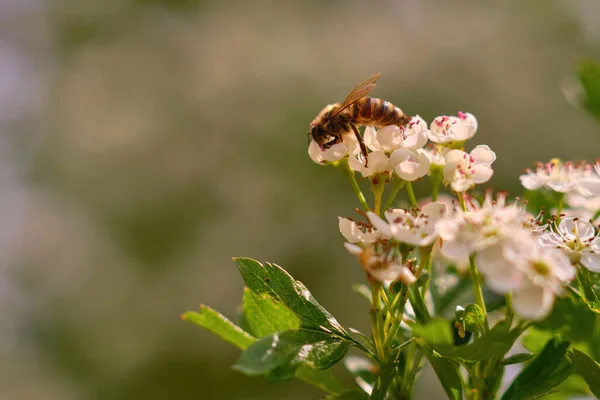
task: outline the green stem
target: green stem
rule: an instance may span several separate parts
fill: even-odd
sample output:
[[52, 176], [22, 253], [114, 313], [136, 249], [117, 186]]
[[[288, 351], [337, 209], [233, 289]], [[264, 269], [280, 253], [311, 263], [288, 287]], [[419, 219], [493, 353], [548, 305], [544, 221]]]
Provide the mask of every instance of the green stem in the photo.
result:
[[[407, 299], [408, 290], [406, 285], [403, 285], [399, 293], [394, 300], [391, 305], [390, 312], [388, 313], [388, 317], [393, 319], [392, 323], [387, 332], [387, 335], [383, 347], [385, 349], [389, 349], [400, 328], [404, 312], [404, 309]], [[395, 314], [392, 318], [391, 312], [394, 310]]]
[[[564, 207], [564, 193], [558, 193], [557, 213], [557, 217], [560, 219], [560, 215]], [[560, 221], [559, 219], [558, 223]]]
[[441, 184], [443, 179], [443, 170], [436, 166], [430, 169], [430, 180], [432, 184], [432, 192], [431, 197], [433, 202], [437, 201]]
[[377, 176], [373, 179], [372, 186], [372, 190], [375, 200], [375, 208], [374, 213], [381, 217], [381, 206], [382, 196], [384, 191], [385, 185], [385, 179], [381, 176]]
[[369, 211], [370, 207], [366, 201], [365, 197], [360, 188], [357, 182], [355, 177], [355, 173], [349, 166], [347, 161], [339, 166], [348, 177], [350, 181], [352, 188], [356, 195], [362, 207], [365, 211]]
[[419, 278], [421, 274], [423, 269], [427, 272], [428, 276], [427, 280], [422, 288], [423, 297], [429, 288], [429, 285], [431, 280], [431, 276], [432, 260], [431, 253], [433, 246], [428, 247], [421, 247], [420, 250], [421, 255], [421, 259], [417, 273], [416, 277]]
[[405, 186], [407, 191], [408, 196], [412, 207], [417, 208], [418, 208], [418, 204], [413, 190], [412, 183], [413, 182], [407, 181]]
[[464, 197], [464, 193], [458, 193], [458, 198], [460, 206], [463, 211], [467, 211], [466, 205]]
[[386, 202], [383, 211], [387, 210], [391, 208], [398, 192], [398, 191], [404, 187], [406, 181], [396, 178], [394, 178], [393, 183], [392, 190]]
[[506, 304], [505, 306], [506, 310], [505, 314], [505, 318], [508, 323], [509, 328], [511, 326], [514, 314], [512, 304], [512, 293], [508, 292], [505, 296], [505, 300]]
[[475, 302], [482, 310], [484, 314], [484, 326], [485, 332], [489, 331], [489, 323], [487, 319], [487, 313], [482, 291], [481, 280], [480, 276], [477, 269], [474, 254], [469, 257], [470, 270], [473, 287]]
[[372, 291], [371, 292], [372, 301], [371, 312], [371, 318], [373, 338], [375, 350], [378, 359], [383, 363], [385, 359], [385, 354], [383, 349], [382, 336], [382, 326], [381, 324], [382, 320], [381, 316], [380, 297], [381, 284], [377, 283], [373, 283], [371, 286]]

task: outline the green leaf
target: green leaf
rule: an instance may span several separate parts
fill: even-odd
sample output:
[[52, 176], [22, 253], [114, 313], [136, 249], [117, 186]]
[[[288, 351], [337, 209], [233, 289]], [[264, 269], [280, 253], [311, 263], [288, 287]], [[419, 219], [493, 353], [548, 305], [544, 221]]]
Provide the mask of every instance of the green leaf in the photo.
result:
[[[234, 345], [242, 350], [246, 349], [257, 340], [246, 332], [241, 329], [219, 313], [206, 306], [200, 305], [200, 313], [190, 311], [183, 314], [182, 319], [193, 323], [214, 333], [218, 336]], [[296, 372], [295, 377], [332, 394], [340, 393], [343, 388], [333, 375], [331, 370], [317, 370], [307, 367], [300, 367]], [[267, 379], [278, 378], [276, 373]]]
[[584, 93], [579, 100], [582, 106], [596, 118], [600, 120], [600, 65], [592, 60], [586, 59], [580, 61], [576, 74], [578, 78]]
[[584, 379], [588, 385], [591, 392], [598, 398], [600, 398], [600, 364], [596, 362], [585, 354], [577, 349], [573, 349], [569, 354], [572, 363], [574, 367], [574, 371]]
[[449, 322], [441, 318], [436, 318], [424, 325], [418, 325], [414, 324], [412, 328], [414, 336], [422, 338], [426, 343], [433, 347], [442, 346], [452, 346], [453, 342], [453, 334]]
[[300, 320], [293, 312], [282, 303], [274, 302], [273, 298], [266, 295], [259, 295], [245, 287], [243, 298], [243, 307], [246, 323], [250, 332], [256, 337], [260, 338], [273, 333], [291, 329], [295, 329], [300, 327]]
[[238, 363], [234, 368], [248, 375], [260, 375], [275, 371], [280, 376], [289, 377], [289, 373], [282, 373], [282, 371], [296, 370], [301, 364], [308, 367], [318, 369], [327, 369], [339, 361], [345, 354], [350, 346], [348, 342], [333, 335], [320, 331], [301, 328], [294, 330], [289, 330], [272, 334], [262, 338], [251, 345], [242, 355]]
[[462, 386], [459, 374], [458, 366], [449, 359], [433, 352], [429, 349], [423, 349], [439, 380], [443, 388], [449, 399], [456, 400], [462, 400]]
[[534, 355], [530, 353], [518, 353], [504, 359], [501, 363], [502, 365], [506, 365], [519, 364], [528, 361], [532, 358], [534, 357]]
[[414, 311], [417, 321], [422, 324], [429, 322], [432, 319], [426, 305], [416, 285], [410, 285], [408, 289], [408, 297], [411, 305]]
[[182, 315], [182, 319], [193, 323], [203, 328], [208, 330], [242, 350], [247, 349], [256, 339], [216, 311], [211, 308], [201, 304], [199, 313], [190, 311], [186, 312]]
[[358, 389], [352, 389], [343, 392], [339, 394], [326, 397], [326, 400], [369, 400], [369, 395], [363, 391]]
[[528, 366], [524, 368], [514, 380], [500, 400], [524, 400], [536, 398], [551, 391], [568, 377], [572, 372], [572, 366], [565, 356], [570, 342], [563, 341], [555, 337], [548, 341], [541, 353], [536, 356]]
[[504, 320], [497, 324], [488, 332], [483, 335], [477, 340], [470, 344], [451, 348], [445, 347], [436, 347], [437, 351], [446, 356], [459, 359], [466, 362], [475, 362], [487, 359], [500, 358], [504, 356], [511, 348], [522, 331], [515, 329], [509, 331], [509, 325]]
[[600, 300], [595, 290], [593, 285], [590, 280], [586, 269], [581, 268], [577, 274], [577, 280], [579, 289], [579, 293], [578, 293], [581, 298], [587, 305], [591, 311], [597, 314], [600, 314]]
[[350, 336], [332, 315], [319, 304], [305, 286], [300, 282], [296, 280], [283, 269], [275, 264], [267, 263], [263, 264], [248, 258], [233, 258], [239, 269], [243, 279], [248, 288], [260, 295], [268, 295], [276, 301], [284, 304], [300, 318], [303, 326], [308, 328], [319, 327], [325, 330], [335, 332], [344, 337]]

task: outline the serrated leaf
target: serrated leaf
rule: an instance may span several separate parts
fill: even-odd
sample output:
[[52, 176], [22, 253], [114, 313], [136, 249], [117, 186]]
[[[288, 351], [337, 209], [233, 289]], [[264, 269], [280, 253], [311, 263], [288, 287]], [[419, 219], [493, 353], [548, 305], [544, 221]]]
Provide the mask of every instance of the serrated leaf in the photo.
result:
[[182, 319], [193, 323], [203, 328], [208, 330], [239, 348], [243, 350], [249, 347], [256, 339], [248, 333], [244, 331], [221, 314], [209, 307], [201, 304], [199, 313], [190, 311], [187, 312], [182, 315]]
[[523, 400], [532, 399], [552, 391], [572, 373], [572, 366], [565, 356], [570, 342], [563, 341], [555, 337], [548, 341], [544, 348], [517, 376], [501, 398], [501, 400]]
[[506, 365], [519, 364], [528, 361], [534, 357], [534, 355], [530, 353], [518, 353], [504, 359], [501, 363], [502, 365]]
[[288, 370], [298, 368], [301, 364], [311, 368], [320, 369], [327, 369], [342, 359], [350, 346], [348, 342], [336, 336], [316, 330], [301, 328], [294, 330], [289, 330], [272, 334], [262, 338], [251, 345], [242, 355], [235, 368], [248, 375], [262, 375], [275, 370]]
[[294, 278], [282, 268], [274, 264], [268, 263], [263, 264], [248, 258], [235, 258], [234, 260], [239, 269], [243, 279], [248, 288], [260, 295], [268, 295], [276, 301], [283, 303], [299, 317], [303, 326], [308, 328], [319, 327], [325, 330], [335, 332], [347, 338], [348, 334], [332, 315], [319, 304], [305, 286]]
[[326, 397], [326, 400], [369, 400], [369, 395], [363, 391], [358, 389], [352, 389], [343, 392], [339, 394]]
[[600, 398], [600, 364], [596, 362], [584, 353], [574, 348], [573, 350], [569, 355], [574, 367], [574, 371], [585, 380], [591, 392], [598, 398]]
[[[257, 339], [234, 324], [221, 314], [207, 306], [200, 305], [200, 313], [190, 311], [183, 314], [181, 318], [208, 330], [242, 350], [248, 349]], [[299, 367], [296, 372], [295, 377], [300, 379], [331, 394], [340, 393], [343, 388], [333, 375], [331, 370], [317, 370], [307, 367]]]
[[245, 318], [245, 321], [251, 334], [258, 338], [266, 336], [273, 333], [291, 329], [295, 329], [300, 327], [300, 320], [293, 312], [282, 303], [275, 302], [273, 298], [267, 295], [258, 295], [248, 288], [244, 288], [243, 303], [242, 301]]

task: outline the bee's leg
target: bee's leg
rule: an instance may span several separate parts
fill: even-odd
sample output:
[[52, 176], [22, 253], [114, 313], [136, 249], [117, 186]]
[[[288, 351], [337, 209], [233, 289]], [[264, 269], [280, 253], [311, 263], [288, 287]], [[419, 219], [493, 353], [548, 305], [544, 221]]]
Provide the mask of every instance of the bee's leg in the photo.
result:
[[365, 167], [369, 166], [368, 165], [368, 161], [367, 150], [362, 137], [356, 125], [352, 122], [350, 122], [350, 125], [359, 143], [360, 148], [365, 160]]

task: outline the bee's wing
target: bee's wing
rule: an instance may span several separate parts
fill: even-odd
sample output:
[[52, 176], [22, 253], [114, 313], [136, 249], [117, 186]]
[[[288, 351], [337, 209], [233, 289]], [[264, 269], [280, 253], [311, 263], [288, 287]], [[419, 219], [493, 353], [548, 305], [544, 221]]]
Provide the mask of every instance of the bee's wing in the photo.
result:
[[350, 93], [344, 101], [331, 112], [330, 117], [332, 117], [338, 114], [342, 111], [362, 98], [372, 91], [375, 86], [375, 82], [376, 82], [382, 74], [378, 73], [369, 77], [357, 85], [355, 87]]

